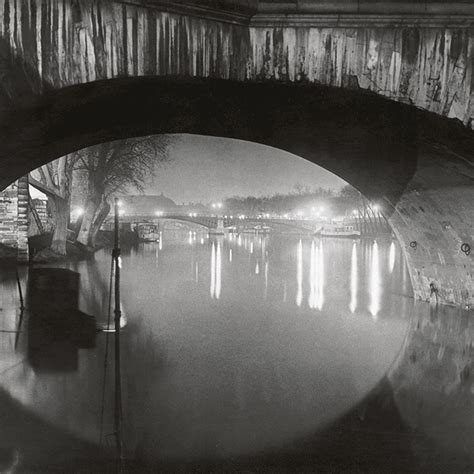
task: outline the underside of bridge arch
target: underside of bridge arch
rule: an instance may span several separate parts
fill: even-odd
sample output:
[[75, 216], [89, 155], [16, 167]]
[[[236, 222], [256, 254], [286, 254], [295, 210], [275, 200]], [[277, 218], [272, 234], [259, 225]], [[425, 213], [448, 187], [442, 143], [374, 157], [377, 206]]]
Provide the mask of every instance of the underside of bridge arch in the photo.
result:
[[4, 187], [30, 170], [70, 152], [98, 143], [130, 137], [164, 133], [186, 133], [242, 139], [275, 147], [302, 157], [333, 172], [353, 185], [369, 198], [380, 203], [402, 245], [408, 264], [416, 297], [427, 300], [434, 291], [442, 302], [463, 305], [474, 305], [473, 255], [463, 251], [474, 245], [474, 151], [474, 133], [461, 124], [409, 106], [387, 100], [373, 94], [312, 85], [289, 85], [270, 83], [245, 83], [219, 80], [166, 78], [120, 79], [95, 82], [48, 92], [24, 101], [22, 107], [12, 108], [0, 123], [0, 187]]

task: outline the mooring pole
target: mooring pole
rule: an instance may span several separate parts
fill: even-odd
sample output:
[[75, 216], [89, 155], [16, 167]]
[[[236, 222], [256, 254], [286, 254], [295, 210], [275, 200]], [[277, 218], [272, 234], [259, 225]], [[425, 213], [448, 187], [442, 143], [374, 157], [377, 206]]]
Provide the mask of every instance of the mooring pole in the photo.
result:
[[120, 250], [119, 227], [119, 200], [115, 197], [114, 204], [114, 243], [113, 256], [115, 275], [115, 289], [114, 293], [115, 297], [114, 319], [115, 325], [115, 411], [114, 409], [116, 444], [117, 454], [119, 463], [122, 461], [123, 455], [122, 420], [122, 407], [121, 384], [120, 348], [120, 322], [121, 318], [120, 297]]
[[18, 270], [18, 268], [16, 268], [16, 278], [19, 295], [20, 303], [20, 308], [22, 312], [25, 309], [23, 295], [20, 278]]

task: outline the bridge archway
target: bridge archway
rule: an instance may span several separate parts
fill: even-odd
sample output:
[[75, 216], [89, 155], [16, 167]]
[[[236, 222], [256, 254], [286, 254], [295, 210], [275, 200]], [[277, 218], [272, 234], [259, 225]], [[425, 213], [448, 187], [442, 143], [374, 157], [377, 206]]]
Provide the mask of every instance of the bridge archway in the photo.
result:
[[472, 246], [474, 214], [473, 160], [474, 134], [459, 123], [368, 93], [319, 86], [237, 82], [205, 79], [172, 78], [130, 78], [95, 82], [48, 92], [9, 114], [9, 121], [3, 123], [0, 132], [5, 139], [0, 146], [1, 188], [31, 170], [62, 155], [97, 143], [130, 137], [164, 133], [189, 133], [240, 139], [272, 146], [300, 156], [329, 170], [353, 185], [367, 197], [383, 203], [383, 209], [399, 239], [406, 256], [416, 297], [428, 299], [433, 287], [443, 302], [467, 305], [474, 305], [473, 257], [462, 251], [463, 243]]

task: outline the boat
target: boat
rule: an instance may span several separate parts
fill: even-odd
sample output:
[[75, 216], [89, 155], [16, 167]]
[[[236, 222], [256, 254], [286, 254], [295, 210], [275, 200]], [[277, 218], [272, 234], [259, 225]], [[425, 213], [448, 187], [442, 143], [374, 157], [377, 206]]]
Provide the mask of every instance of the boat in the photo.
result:
[[137, 232], [138, 241], [143, 242], [159, 242], [160, 236], [158, 230], [158, 225], [151, 223], [140, 223], [136, 225], [135, 231]]
[[349, 238], [360, 238], [361, 233], [357, 230], [351, 225], [335, 225], [331, 226], [327, 226], [323, 227], [316, 232], [315, 233], [316, 236], [326, 237]]

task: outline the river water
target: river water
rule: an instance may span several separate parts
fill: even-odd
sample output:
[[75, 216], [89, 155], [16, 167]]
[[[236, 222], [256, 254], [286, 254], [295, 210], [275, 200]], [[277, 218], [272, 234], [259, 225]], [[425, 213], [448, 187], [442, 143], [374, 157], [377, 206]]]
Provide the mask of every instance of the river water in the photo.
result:
[[[362, 241], [302, 238], [289, 235], [258, 235], [250, 234], [215, 236], [199, 233], [163, 233], [160, 243], [144, 243], [122, 251], [122, 304], [124, 328], [121, 332], [124, 446], [127, 457], [145, 462], [179, 459], [222, 458], [278, 449], [327, 425], [357, 404], [384, 376], [402, 347], [413, 309], [408, 272], [397, 241]], [[29, 411], [58, 429], [92, 443], [113, 444], [113, 333], [97, 333], [91, 343], [77, 347], [74, 362], [48, 370], [31, 362], [27, 313], [20, 333], [1, 333], [0, 387]], [[110, 251], [102, 250], [90, 261], [60, 265], [81, 274], [80, 310], [95, 317], [98, 324], [106, 323], [110, 272]], [[17, 286], [12, 274], [3, 273], [0, 317], [3, 331], [16, 331], [19, 321]], [[108, 363], [104, 370], [104, 357], [107, 338], [109, 346]], [[63, 346], [58, 343], [56, 357], [61, 358]], [[27, 271], [21, 270], [21, 279], [26, 286]]]

